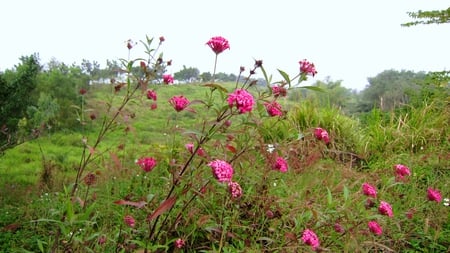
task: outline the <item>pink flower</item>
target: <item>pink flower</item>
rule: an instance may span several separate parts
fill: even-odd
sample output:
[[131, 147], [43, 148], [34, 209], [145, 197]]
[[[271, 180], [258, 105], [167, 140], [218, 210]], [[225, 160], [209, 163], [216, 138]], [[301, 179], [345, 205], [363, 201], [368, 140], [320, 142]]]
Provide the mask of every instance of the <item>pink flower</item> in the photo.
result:
[[157, 100], [157, 95], [155, 91], [153, 90], [147, 90], [147, 98], [155, 101]]
[[363, 183], [362, 188], [364, 195], [376, 198], [377, 194], [377, 191], [375, 187], [367, 183]]
[[149, 172], [155, 167], [157, 163], [155, 159], [152, 157], [145, 157], [137, 160], [136, 164], [140, 166], [145, 172]]
[[228, 184], [228, 188], [230, 193], [233, 199], [234, 198], [238, 198], [242, 196], [242, 189], [238, 182], [231, 182], [231, 180]]
[[345, 231], [344, 227], [339, 223], [335, 223], [334, 226], [334, 230], [338, 233], [344, 233]]
[[442, 197], [440, 191], [435, 189], [429, 188], [428, 188], [427, 192], [427, 196], [430, 201], [434, 201], [438, 202], [438, 203], [442, 201]]
[[165, 74], [161, 77], [163, 77], [163, 82], [166, 84], [172, 83], [173, 85], [174, 80], [173, 76], [169, 74]]
[[370, 221], [369, 223], [368, 221], [368, 226], [370, 231], [376, 235], [381, 235], [382, 233], [382, 227], [375, 221]]
[[127, 215], [124, 217], [124, 221], [128, 226], [133, 228], [135, 225], [135, 220], [131, 215]]
[[283, 114], [282, 109], [280, 104], [275, 101], [271, 102], [272, 103], [265, 102], [264, 105], [269, 115], [273, 117], [274, 116], [282, 116]]
[[223, 160], [217, 160], [219, 159], [212, 161], [208, 164], [212, 169], [213, 174], [216, 179], [220, 182], [230, 182], [232, 178], [234, 171], [231, 165]]
[[107, 239], [105, 235], [103, 235], [99, 237], [98, 240], [98, 244], [101, 245], [102, 245], [106, 243], [106, 239]]
[[314, 134], [315, 136], [318, 140], [323, 140], [327, 145], [329, 142], [329, 136], [327, 131], [321, 128], [315, 128]]
[[[194, 144], [192, 143], [187, 143], [186, 145], [185, 143], [185, 147], [192, 155], [194, 151]], [[200, 156], [204, 157], [206, 154], [203, 148], [200, 147], [198, 148], [196, 153]]]
[[159, 39], [160, 43], [164, 42], [165, 41], [165, 37], [164, 36], [160, 36]]
[[184, 247], [185, 245], [185, 240], [184, 240], [180, 238], [178, 238], [175, 242], [175, 247], [179, 249]]
[[288, 168], [288, 165], [286, 161], [281, 157], [277, 157], [275, 164], [273, 165], [273, 169], [275, 170], [279, 170], [281, 172], [287, 172]]
[[185, 109], [189, 104], [190, 103], [188, 99], [185, 97], [181, 95], [182, 96], [173, 96], [169, 101], [169, 102], [174, 108], [177, 112], [179, 112]]
[[84, 95], [88, 92], [87, 91], [85, 88], [81, 88], [79, 91], [79, 94]]
[[388, 217], [392, 217], [393, 215], [393, 213], [392, 208], [390, 204], [384, 201], [381, 201], [378, 209], [379, 213], [383, 215], [387, 215]]
[[301, 61], [299, 61], [300, 67], [300, 73], [303, 74], [308, 75], [312, 75], [314, 77], [317, 72], [313, 63], [309, 62], [305, 59]]
[[157, 109], [157, 103], [152, 103], [150, 107], [151, 110], [153, 110]]
[[302, 239], [304, 243], [311, 246], [314, 251], [320, 246], [320, 244], [319, 240], [317, 236], [312, 230], [308, 229], [307, 229], [303, 232], [302, 237]]
[[213, 53], [219, 54], [223, 52], [225, 50], [230, 48], [228, 40], [220, 36], [215, 36], [217, 37], [212, 37], [206, 44], [215, 52]]
[[272, 89], [272, 94], [276, 97], [280, 97], [278, 96], [285, 97], [287, 95], [287, 91], [284, 87], [278, 86], [273, 86]]
[[253, 107], [254, 103], [255, 104], [253, 96], [250, 93], [243, 89], [238, 89], [229, 95], [227, 100], [230, 107], [233, 107], [234, 104], [238, 110], [242, 113], [248, 112], [252, 111]]
[[394, 165], [396, 176], [400, 179], [402, 179], [406, 176], [410, 176], [411, 174], [410, 169], [406, 166], [401, 164], [397, 164], [395, 165]]

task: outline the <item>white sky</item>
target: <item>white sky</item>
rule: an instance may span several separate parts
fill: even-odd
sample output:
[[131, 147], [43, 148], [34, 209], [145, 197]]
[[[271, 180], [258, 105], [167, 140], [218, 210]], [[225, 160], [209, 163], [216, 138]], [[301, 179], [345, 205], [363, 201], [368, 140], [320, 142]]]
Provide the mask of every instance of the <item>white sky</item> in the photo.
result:
[[[107, 59], [127, 58], [125, 42], [129, 38], [135, 41], [144, 40], [146, 35], [157, 38], [163, 35], [166, 39], [162, 47], [165, 60], [173, 59], [173, 66], [168, 68], [169, 73], [177, 72], [184, 66], [197, 68], [202, 72], [213, 71], [214, 55], [205, 43], [213, 36], [223, 36], [229, 40], [231, 49], [220, 54], [217, 71], [238, 74], [239, 66], [245, 66], [247, 70], [253, 65], [255, 59], [262, 59], [266, 70], [278, 80], [277, 68], [284, 70], [294, 77], [298, 72], [299, 66], [298, 61], [306, 58], [315, 64], [318, 74], [314, 80], [324, 80], [327, 76], [334, 80], [342, 80], [345, 87], [361, 90], [365, 87], [368, 78], [388, 69], [422, 71], [450, 70], [450, 24], [438, 25], [424, 25], [407, 28], [399, 25], [412, 20], [407, 16], [406, 11], [448, 9], [450, 3], [439, 0], [380, 0], [374, 1], [352, 0], [279, 0], [275, 1], [237, 0], [76, 0], [16, 0], [2, 2], [0, 19], [2, 37], [0, 47], [0, 70], [8, 69], [19, 63], [20, 56], [38, 53], [42, 63], [46, 63], [53, 57], [66, 64], [81, 63], [81, 59], [96, 60], [104, 67]], [[143, 56], [143, 46], [133, 49], [132, 57]]]

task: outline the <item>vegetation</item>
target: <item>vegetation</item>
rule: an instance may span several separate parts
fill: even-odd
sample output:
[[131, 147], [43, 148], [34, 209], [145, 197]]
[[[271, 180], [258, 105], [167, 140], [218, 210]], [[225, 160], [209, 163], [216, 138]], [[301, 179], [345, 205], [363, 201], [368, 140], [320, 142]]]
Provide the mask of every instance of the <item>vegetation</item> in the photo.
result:
[[[449, 177], [449, 85], [433, 74], [389, 70], [369, 79], [370, 85], [360, 93], [342, 87], [340, 81], [325, 80], [308, 87], [301, 84], [316, 74], [314, 63], [301, 61], [298, 74], [293, 77], [278, 69], [284, 80], [274, 81], [259, 60], [246, 72], [243, 68], [237, 76], [203, 73], [204, 82], [171, 86], [174, 77], [163, 74], [170, 61], [164, 61], [159, 50], [165, 39], [161, 38], [155, 48], [153, 38], [147, 37], [144, 43], [146, 57], [121, 60], [120, 70], [114, 62], [108, 67], [114, 76], [108, 84], [92, 82], [108, 71], [99, 69], [97, 64], [84, 61], [81, 66], [70, 66], [54, 61], [45, 68], [40, 67], [36, 58], [24, 58], [18, 68], [0, 75], [1, 89], [28, 100], [13, 112], [21, 112], [14, 118], [6, 105], [15, 103], [7, 93], [2, 94], [2, 118], [9, 119], [2, 130], [4, 136], [0, 183], [0, 251], [9, 252], [298, 252], [319, 251], [342, 252], [444, 252], [450, 248]], [[222, 52], [230, 46], [223, 37], [213, 37], [208, 43], [218, 60]], [[253, 77], [258, 72], [264, 75], [263, 83]], [[197, 69], [183, 67], [186, 73]], [[221, 82], [227, 78], [233, 78], [233, 82]], [[128, 42], [128, 49], [133, 50], [133, 43]], [[13, 92], [10, 87], [21, 87]]]

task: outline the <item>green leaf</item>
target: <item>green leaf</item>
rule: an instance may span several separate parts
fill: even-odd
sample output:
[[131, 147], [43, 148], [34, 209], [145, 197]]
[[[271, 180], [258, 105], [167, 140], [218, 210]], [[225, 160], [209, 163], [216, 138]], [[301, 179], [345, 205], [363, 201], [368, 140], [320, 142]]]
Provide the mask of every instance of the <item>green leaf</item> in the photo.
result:
[[329, 188], [327, 186], [327, 201], [328, 205], [331, 205], [333, 201], [332, 194]]
[[349, 190], [344, 184], [343, 194], [345, 202], [346, 201], [348, 200], [349, 196]]
[[209, 84], [205, 84], [202, 86], [213, 88], [215, 88], [224, 92], [228, 93], [228, 90], [222, 86], [218, 84], [212, 83], [207, 83]]
[[315, 91], [321, 92], [325, 92], [323, 89], [316, 86], [301, 86], [297, 88], [302, 88]]
[[279, 69], [277, 69], [278, 71], [289, 86], [290, 88], [291, 84], [291, 81], [289, 75], [285, 72]]
[[265, 80], [268, 86], [270, 86], [271, 81], [272, 77], [273, 76], [268, 77], [266, 72], [263, 66], [260, 67], [260, 68], [263, 74]]

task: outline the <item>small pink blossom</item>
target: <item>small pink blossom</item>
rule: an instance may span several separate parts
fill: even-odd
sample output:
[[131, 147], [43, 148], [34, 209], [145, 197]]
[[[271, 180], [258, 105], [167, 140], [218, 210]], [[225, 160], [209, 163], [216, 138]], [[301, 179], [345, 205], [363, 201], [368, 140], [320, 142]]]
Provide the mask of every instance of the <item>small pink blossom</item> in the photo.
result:
[[377, 196], [377, 191], [375, 187], [367, 183], [363, 183], [362, 187], [363, 193], [364, 195], [376, 198]]
[[173, 76], [169, 74], [165, 74], [161, 77], [163, 77], [163, 82], [166, 84], [173, 84], [174, 80]]
[[175, 242], [175, 247], [179, 249], [183, 248], [185, 245], [185, 240], [184, 240], [180, 238], [178, 238]]
[[212, 37], [206, 44], [212, 49], [215, 54], [219, 54], [223, 52], [224, 50], [229, 49], [230, 49], [230, 46], [228, 40], [220, 36], [214, 36], [216, 37]]
[[137, 160], [136, 164], [140, 166], [145, 172], [149, 172], [155, 167], [157, 163], [155, 159], [152, 157], [145, 157]]
[[345, 231], [344, 227], [339, 223], [335, 223], [334, 226], [334, 230], [338, 233], [344, 233]]
[[253, 96], [248, 92], [244, 89], [238, 89], [233, 92], [233, 93], [229, 94], [227, 100], [230, 107], [236, 106], [237, 109], [242, 113], [253, 111], [252, 110], [255, 103]]
[[157, 96], [156, 91], [152, 90], [147, 90], [147, 98], [155, 101], [157, 100]]
[[278, 96], [285, 97], [287, 95], [287, 91], [286, 88], [279, 86], [273, 86], [272, 89], [272, 93], [274, 96], [275, 97], [280, 97]]
[[157, 103], [153, 103], [150, 105], [150, 109], [153, 110], [157, 109]]
[[395, 171], [397, 178], [402, 179], [406, 176], [410, 176], [411, 174], [410, 169], [406, 166], [402, 164], [396, 164], [395, 166], [394, 164]]
[[287, 164], [286, 160], [281, 157], [277, 157], [276, 162], [275, 160], [275, 164], [273, 164], [273, 169], [275, 170], [279, 170], [281, 172], [287, 172], [288, 168], [288, 164]]
[[[186, 145], [185, 143], [185, 148], [187, 149], [189, 153], [193, 154], [194, 150], [194, 144], [192, 143], [187, 143]], [[200, 147], [198, 148], [196, 153], [200, 156], [204, 157], [206, 154], [203, 148]]]
[[317, 236], [312, 230], [308, 229], [304, 230], [304, 231], [302, 235], [302, 241], [306, 244], [310, 246], [311, 246], [314, 251], [320, 246], [320, 244], [319, 240]]
[[369, 229], [373, 234], [377, 235], [381, 235], [382, 233], [382, 227], [375, 221], [372, 221], [368, 222], [368, 225]]
[[125, 225], [126, 223], [128, 226], [133, 228], [134, 226], [135, 228], [135, 219], [130, 215], [126, 215], [124, 218]]
[[99, 237], [98, 240], [98, 244], [101, 245], [105, 244], [107, 239], [105, 235], [103, 235]]
[[299, 61], [300, 67], [300, 73], [303, 74], [310, 75], [314, 77], [317, 72], [313, 63], [310, 62], [305, 59], [301, 61]]
[[427, 191], [427, 196], [430, 201], [434, 201], [438, 202], [438, 203], [442, 201], [442, 197], [440, 191], [436, 189], [430, 188], [428, 188]]
[[218, 160], [211, 161], [208, 165], [212, 168], [213, 176], [220, 182], [230, 182], [232, 178], [234, 171], [231, 165], [225, 161], [216, 159]]
[[79, 91], [79, 94], [84, 95], [88, 92], [87, 91], [85, 88], [81, 88]]
[[392, 208], [390, 204], [384, 201], [381, 201], [378, 209], [379, 213], [383, 215], [387, 215], [388, 217], [392, 217], [393, 215], [393, 213]]
[[269, 115], [273, 117], [276, 116], [282, 116], [283, 114], [283, 112], [280, 104], [275, 101], [271, 102], [272, 103], [265, 102], [264, 105]]
[[327, 144], [328, 144], [330, 140], [329, 139], [329, 135], [327, 131], [321, 128], [315, 128], [314, 134], [315, 136], [318, 140], [322, 140]]
[[173, 96], [169, 101], [169, 102], [174, 108], [177, 112], [179, 112], [183, 110], [189, 105], [190, 101], [185, 97], [181, 95], [182, 96]]
[[230, 193], [233, 199], [234, 198], [240, 198], [242, 195], [242, 189], [238, 182], [231, 182], [231, 180], [228, 184], [228, 188]]
[[160, 36], [159, 39], [160, 43], [164, 42], [165, 41], [165, 37], [164, 36]]

